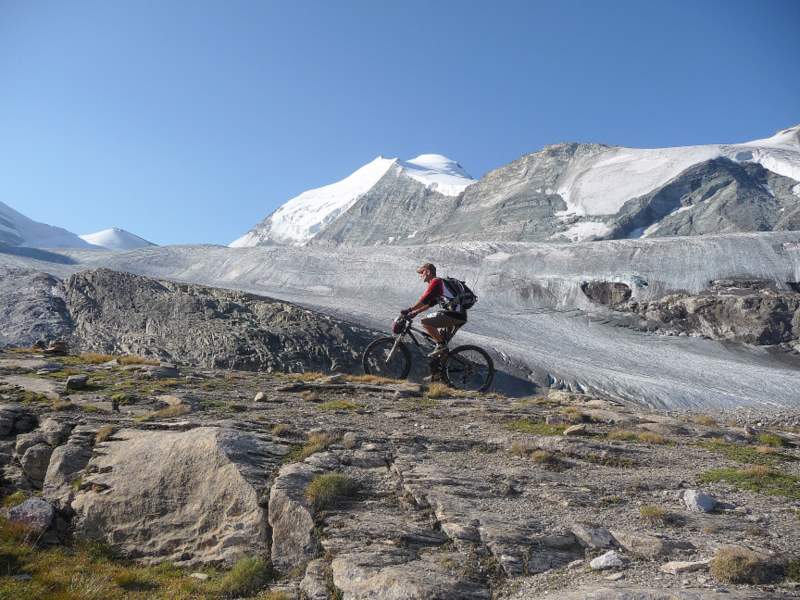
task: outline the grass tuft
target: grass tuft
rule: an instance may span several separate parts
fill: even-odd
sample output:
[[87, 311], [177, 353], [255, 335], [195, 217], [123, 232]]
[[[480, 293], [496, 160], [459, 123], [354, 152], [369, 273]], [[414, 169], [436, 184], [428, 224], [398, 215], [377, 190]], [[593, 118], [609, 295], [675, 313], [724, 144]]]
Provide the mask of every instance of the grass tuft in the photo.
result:
[[305, 489], [305, 496], [316, 512], [322, 510], [342, 499], [354, 496], [357, 491], [358, 487], [357, 483], [351, 478], [340, 473], [328, 473], [315, 476]]
[[772, 578], [769, 565], [753, 552], [740, 547], [727, 547], [719, 550], [710, 562], [710, 573], [717, 581], [730, 584], [756, 584], [767, 583]]
[[674, 521], [674, 517], [667, 510], [660, 506], [654, 505], [644, 505], [639, 508], [640, 518], [644, 521], [652, 526], [664, 526], [672, 524]]
[[231, 569], [214, 582], [214, 589], [228, 597], [238, 597], [252, 595], [261, 589], [275, 577], [270, 565], [260, 557], [243, 557], [236, 562]]
[[2, 500], [2, 507], [7, 509], [12, 508], [20, 504], [26, 500], [26, 496], [24, 492], [20, 490], [18, 490], [6, 496]]
[[184, 404], [175, 404], [144, 415], [137, 416], [135, 420], [139, 422], [145, 422], [157, 419], [163, 419], [177, 417], [190, 413], [191, 411], [190, 407]]
[[156, 366], [160, 364], [159, 360], [142, 357], [140, 356], [126, 355], [124, 356], [116, 357], [116, 359], [120, 365], [149, 365]]
[[115, 430], [114, 426], [109, 425], [105, 425], [99, 429], [95, 435], [95, 444], [101, 443], [109, 440], [113, 434]]
[[271, 429], [272, 434], [278, 436], [285, 434], [291, 431], [291, 427], [288, 424], [280, 423], [274, 425]]
[[287, 459], [292, 462], [301, 461], [316, 453], [324, 451], [332, 444], [338, 440], [338, 436], [328, 433], [312, 433], [303, 446], [295, 448], [291, 453], [287, 455]]
[[708, 426], [710, 427], [718, 425], [716, 419], [708, 415], [695, 415], [689, 420], [692, 422], [699, 425]]

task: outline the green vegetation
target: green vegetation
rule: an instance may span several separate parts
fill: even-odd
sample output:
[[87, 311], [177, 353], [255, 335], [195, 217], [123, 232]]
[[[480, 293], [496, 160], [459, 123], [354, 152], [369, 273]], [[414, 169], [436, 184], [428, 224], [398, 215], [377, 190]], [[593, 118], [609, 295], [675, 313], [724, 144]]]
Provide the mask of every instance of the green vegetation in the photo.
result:
[[362, 405], [355, 403], [351, 401], [343, 400], [331, 400], [320, 404], [316, 407], [320, 410], [356, 410], [363, 407]]
[[[263, 559], [247, 557], [240, 560], [228, 571], [205, 570], [210, 578], [204, 582], [188, 576], [190, 572], [168, 563], [151, 566], [144, 566], [119, 558], [110, 546], [100, 543], [83, 541], [67, 546], [40, 548], [33, 543], [33, 536], [26, 527], [0, 519], [0, 600], [125, 600], [133, 599], [152, 600], [221, 600], [234, 597], [255, 597], [274, 577], [271, 568]], [[258, 598], [276, 600], [281, 597], [262, 591]], [[13, 578], [20, 574], [31, 575], [31, 580]]]
[[2, 500], [2, 507], [7, 509], [16, 506], [20, 504], [27, 499], [24, 491], [18, 490], [6, 496]]
[[710, 568], [711, 575], [718, 581], [731, 584], [759, 584], [768, 582], [771, 578], [768, 566], [758, 555], [751, 551], [738, 547], [727, 547], [719, 550], [711, 561]]
[[566, 428], [566, 425], [551, 425], [541, 421], [534, 421], [530, 419], [524, 418], [510, 421], [505, 425], [507, 429], [529, 434], [550, 436], [561, 435]]
[[730, 460], [742, 463], [768, 465], [773, 465], [782, 460], [792, 460], [793, 457], [775, 452], [734, 443], [727, 442], [716, 439], [714, 440], [704, 440], [697, 443], [697, 445], [710, 451], [716, 452], [721, 454]]
[[800, 582], [800, 558], [793, 558], [788, 560], [784, 566], [784, 574], [786, 578], [791, 581]]
[[254, 594], [275, 577], [270, 565], [261, 558], [255, 557], [243, 557], [236, 562], [231, 569], [220, 578], [211, 583], [211, 587], [220, 595], [231, 597], [240, 597]]
[[358, 487], [357, 483], [349, 477], [340, 473], [327, 473], [315, 476], [306, 488], [305, 493], [306, 498], [316, 511], [322, 510], [342, 499], [354, 496], [357, 491]]
[[758, 441], [761, 445], [775, 448], [779, 448], [787, 446], [787, 441], [782, 437], [776, 434], [772, 433], [762, 433], [757, 436]]
[[332, 434], [326, 433], [314, 433], [309, 436], [306, 442], [303, 446], [299, 446], [293, 449], [286, 457], [286, 462], [294, 462], [301, 461], [314, 454], [326, 450], [329, 446], [337, 441], [338, 437]]
[[620, 429], [610, 430], [606, 436], [609, 440], [637, 442], [651, 444], [657, 444], [661, 445], [671, 443], [668, 439], [662, 435], [657, 433], [646, 431], [636, 431]]
[[739, 469], [733, 468], [719, 468], [710, 470], [701, 474], [698, 481], [702, 483], [726, 482], [744, 490], [770, 495], [782, 496], [800, 501], [800, 477], [788, 474], [760, 465], [755, 465]]

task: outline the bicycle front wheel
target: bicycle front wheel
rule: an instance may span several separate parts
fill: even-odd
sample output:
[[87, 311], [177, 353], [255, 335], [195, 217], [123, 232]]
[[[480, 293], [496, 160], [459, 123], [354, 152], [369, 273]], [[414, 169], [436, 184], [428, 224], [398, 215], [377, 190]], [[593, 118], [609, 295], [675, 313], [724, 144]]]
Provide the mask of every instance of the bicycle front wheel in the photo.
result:
[[411, 367], [411, 356], [408, 349], [402, 342], [393, 337], [386, 337], [373, 341], [366, 349], [363, 356], [362, 363], [365, 374], [397, 379], [405, 379], [409, 374]]
[[476, 346], [467, 345], [457, 347], [449, 352], [442, 370], [443, 377], [451, 387], [467, 391], [486, 392], [492, 384], [495, 372], [493, 361], [486, 351]]

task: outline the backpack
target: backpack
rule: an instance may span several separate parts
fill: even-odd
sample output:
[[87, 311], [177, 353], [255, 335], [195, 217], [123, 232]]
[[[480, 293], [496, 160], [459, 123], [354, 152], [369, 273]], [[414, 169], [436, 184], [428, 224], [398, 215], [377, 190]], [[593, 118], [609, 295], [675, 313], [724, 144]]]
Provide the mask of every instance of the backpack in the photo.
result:
[[463, 310], [467, 310], [472, 308], [476, 304], [478, 299], [476, 295], [467, 285], [464, 281], [450, 277], [442, 278], [443, 283], [454, 297], [449, 301], [443, 300], [444, 307], [449, 310], [454, 310], [459, 307]]

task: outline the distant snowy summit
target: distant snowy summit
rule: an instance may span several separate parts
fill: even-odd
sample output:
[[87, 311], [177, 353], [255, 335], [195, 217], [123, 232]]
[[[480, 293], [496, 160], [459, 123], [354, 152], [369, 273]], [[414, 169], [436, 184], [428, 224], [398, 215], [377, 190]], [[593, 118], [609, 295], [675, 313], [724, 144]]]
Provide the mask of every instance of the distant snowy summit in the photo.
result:
[[587, 143], [563, 143], [551, 145], [490, 172], [476, 182], [456, 162], [443, 156], [428, 154], [406, 161], [379, 157], [339, 182], [305, 192], [287, 202], [230, 246], [234, 247], [279, 244], [345, 245], [412, 244], [463, 241], [508, 241], [575, 242], [590, 240], [777, 230], [800, 230], [800, 125], [780, 131], [771, 137], [738, 144], [717, 144], [656, 149], [629, 148]]
[[438, 154], [423, 154], [413, 159], [405, 160], [385, 158], [380, 156], [343, 179], [335, 183], [307, 191], [291, 199], [243, 236], [231, 243], [230, 247], [241, 247], [276, 244], [295, 245], [305, 244], [353, 207], [356, 202], [390, 174], [437, 195], [456, 197], [475, 181], [458, 162]]
[[89, 244], [111, 250], [130, 250], [157, 245], [142, 238], [123, 229], [114, 227], [112, 228], [89, 234], [80, 235], [79, 237]]
[[75, 234], [62, 228], [49, 225], [35, 221], [25, 216], [4, 203], [0, 201], [0, 245], [23, 246], [38, 248], [81, 247], [85, 248], [90, 246]]

